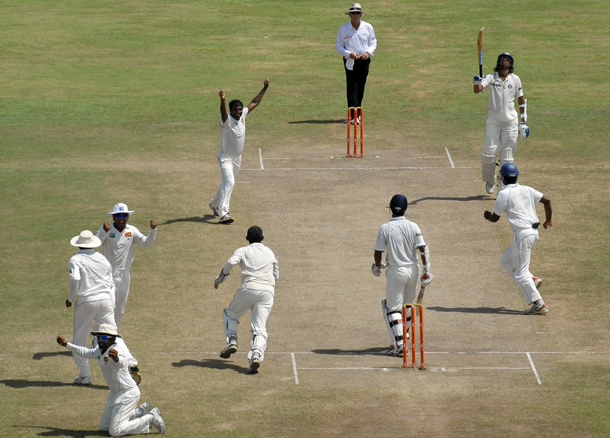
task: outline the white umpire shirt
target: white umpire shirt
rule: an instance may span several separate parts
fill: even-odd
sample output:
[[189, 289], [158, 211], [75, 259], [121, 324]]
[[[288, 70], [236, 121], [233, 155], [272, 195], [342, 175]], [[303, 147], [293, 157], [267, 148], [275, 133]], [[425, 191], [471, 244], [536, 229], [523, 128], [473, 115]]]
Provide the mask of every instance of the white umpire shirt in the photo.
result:
[[70, 292], [68, 300], [73, 303], [79, 298], [85, 302], [89, 296], [90, 298], [103, 293], [108, 294], [114, 290], [112, 271], [112, 267], [106, 257], [93, 249], [82, 249], [69, 260], [70, 281]]
[[261, 243], [253, 243], [247, 246], [237, 249], [229, 259], [223, 270], [225, 274], [230, 273], [231, 269], [239, 263], [242, 271], [241, 275], [242, 283], [242, 287], [250, 289], [261, 290], [265, 290], [274, 293], [275, 280], [279, 279], [279, 266], [273, 251]]
[[[135, 361], [123, 341], [117, 338], [117, 342], [110, 347], [102, 354], [99, 346], [93, 349], [73, 344], [68, 341], [67, 348], [70, 350], [91, 359], [97, 359], [101, 370], [111, 392], [116, 393], [138, 386], [131, 375], [129, 368]], [[119, 361], [115, 362], [108, 354], [111, 348], [117, 350]]]
[[395, 267], [406, 266], [418, 263], [418, 248], [426, 245], [418, 225], [408, 220], [403, 216], [392, 218], [390, 221], [382, 225], [379, 230], [375, 246], [376, 251], [386, 252], [386, 262]]
[[497, 71], [494, 74], [486, 75], [481, 84], [484, 90], [489, 87], [490, 91], [488, 115], [502, 122], [511, 122], [516, 120], [518, 116], [514, 104], [514, 99], [523, 96], [522, 84], [520, 78], [512, 73], [507, 76], [506, 80], [502, 80]]
[[134, 243], [145, 248], [150, 248], [154, 243], [156, 236], [156, 229], [152, 229], [147, 237], [134, 226], [127, 224], [123, 232], [119, 232], [113, 225], [107, 233], [102, 226], [97, 233], [97, 237], [101, 239], [102, 243], [102, 251], [116, 271], [129, 269], [133, 261], [135, 248]]
[[360, 55], [368, 52], [372, 57], [377, 46], [377, 42], [373, 26], [369, 23], [361, 20], [358, 30], [355, 29], [350, 21], [341, 26], [338, 32], [335, 47], [336, 51], [342, 55], [347, 60], [346, 67], [349, 70], [353, 70], [354, 60], [350, 58], [351, 51]]
[[533, 224], [539, 222], [535, 205], [540, 202], [543, 194], [529, 186], [520, 185], [517, 183], [508, 185], [498, 193], [494, 206], [493, 211], [497, 216], [501, 216], [504, 211], [514, 233], [527, 229], [531, 229]]
[[221, 117], [220, 124], [221, 129], [220, 148], [221, 151], [233, 157], [237, 157], [241, 156], [244, 147], [246, 131], [246, 117], [249, 112], [248, 108], [244, 106], [242, 115], [239, 120], [234, 119], [229, 113], [227, 119], [224, 123]]

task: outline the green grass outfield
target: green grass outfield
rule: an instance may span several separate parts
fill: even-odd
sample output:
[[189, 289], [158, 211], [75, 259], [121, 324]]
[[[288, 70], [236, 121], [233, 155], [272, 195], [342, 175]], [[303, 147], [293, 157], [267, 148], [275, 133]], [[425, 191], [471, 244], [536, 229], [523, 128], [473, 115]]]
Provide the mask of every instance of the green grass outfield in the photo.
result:
[[[155, 216], [160, 223], [208, 214], [207, 202], [217, 188], [218, 92], [223, 87], [229, 99], [240, 98], [247, 104], [270, 78], [270, 90], [249, 121], [246, 149], [250, 163], [256, 164], [256, 150], [307, 158], [327, 145], [321, 156], [342, 155], [345, 145], [340, 123], [345, 117], [345, 76], [333, 43], [350, 2], [233, 0], [203, 1], [5, 1], [0, 1], [0, 217], [3, 227], [0, 249], [0, 436], [94, 436], [106, 391], [68, 386], [75, 372], [73, 363], [53, 342], [57, 334], [71, 335], [71, 312], [62, 306], [68, 293], [67, 262], [74, 252], [68, 241], [85, 227], [96, 231], [115, 202], [125, 202], [137, 211], [130, 222], [145, 232], [147, 218]], [[526, 94], [531, 138], [519, 142], [517, 161], [525, 182], [548, 194], [554, 203], [553, 231], [544, 235], [533, 257], [549, 281], [542, 297], [553, 304], [551, 314], [565, 339], [564, 350], [608, 353], [610, 334], [608, 290], [610, 215], [609, 89], [610, 3], [599, 0], [520, 0], [504, 3], [483, 1], [370, 1], [362, 4], [379, 40], [365, 95], [367, 150], [374, 154], [451, 150], [452, 155], [474, 167], [469, 178], [478, 179], [488, 97], [472, 94], [472, 76], [478, 73], [476, 43], [479, 28], [485, 26], [485, 74], [492, 71], [498, 53], [511, 51]], [[169, 436], [343, 436], [327, 416], [340, 415], [352, 436], [387, 436], [384, 426], [361, 410], [343, 410], [344, 397], [356, 395], [356, 387], [293, 391], [287, 382], [262, 388], [253, 379], [233, 384], [231, 376], [209, 377], [204, 370], [189, 371], [177, 390], [174, 376], [145, 367], [143, 392], [170, 413], [167, 418]], [[143, 363], [155, 363], [166, 351], [222, 348], [219, 336], [208, 342], [180, 309], [200, 307], [202, 316], [209, 313], [200, 291], [244, 238], [186, 221], [188, 240], [160, 243], [150, 251], [138, 250], [132, 271], [133, 293], [126, 315], [128, 346]], [[590, 365], [587, 358], [563, 364], [545, 389], [502, 394], [486, 387], [472, 390], [491, 400], [484, 415], [465, 406], [459, 418], [444, 418], [447, 436], [607, 436], [609, 428], [610, 367], [598, 358]], [[437, 394], [439, 404], [460, 403], [451, 392]], [[228, 304], [229, 288], [213, 302], [216, 307]], [[188, 390], [188, 379], [203, 389], [196, 399]], [[394, 173], [378, 181], [380, 186], [392, 185]], [[370, 389], [364, 379], [356, 386], [364, 395]], [[503, 218], [497, 234], [506, 237], [507, 224]], [[385, 401], [396, 416], [409, 414]], [[256, 212], [242, 212], [244, 220], [257, 220]], [[376, 392], [369, 402], [383, 405], [384, 399]], [[485, 275], [480, 272], [464, 272], [464, 276]], [[272, 318], [291, 318], [277, 313]]]

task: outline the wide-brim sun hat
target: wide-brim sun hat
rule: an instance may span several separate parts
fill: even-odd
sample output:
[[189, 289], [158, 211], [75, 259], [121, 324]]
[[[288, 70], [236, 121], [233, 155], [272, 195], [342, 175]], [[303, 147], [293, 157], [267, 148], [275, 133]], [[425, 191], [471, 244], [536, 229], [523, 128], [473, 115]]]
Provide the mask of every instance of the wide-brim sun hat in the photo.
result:
[[96, 236], [89, 230], [83, 230], [79, 235], [72, 238], [70, 244], [75, 247], [84, 248], [98, 248], [101, 244], [101, 240]]
[[350, 8], [348, 12], [345, 12], [345, 15], [349, 15], [351, 11], [352, 12], [361, 12], [363, 16], [366, 12], [362, 10], [362, 8], [360, 4], [358, 3], [354, 3], [350, 5]]
[[91, 335], [95, 336], [102, 335], [112, 336], [117, 337], [121, 337], [118, 333], [116, 326], [110, 324], [104, 323], [106, 324], [101, 324], [100, 327], [96, 330], [91, 332]]
[[107, 214], [109, 215], [113, 215], [122, 213], [126, 213], [130, 215], [134, 213], [135, 210], [129, 210], [127, 204], [123, 203], [118, 203], [114, 205], [113, 210], [112, 212], [108, 212]]

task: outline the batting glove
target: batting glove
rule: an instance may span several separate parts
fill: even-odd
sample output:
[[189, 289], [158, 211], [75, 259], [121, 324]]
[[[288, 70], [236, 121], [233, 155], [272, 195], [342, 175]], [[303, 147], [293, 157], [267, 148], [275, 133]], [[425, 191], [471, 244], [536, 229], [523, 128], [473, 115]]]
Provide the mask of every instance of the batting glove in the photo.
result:
[[477, 75], [478, 76], [474, 76], [473, 83], [474, 85], [478, 85], [482, 84], [483, 78]]
[[214, 282], [214, 288], [217, 289], [218, 289], [219, 284], [221, 284], [226, 278], [229, 274], [224, 274], [223, 268], [220, 273], [216, 278]]
[[428, 272], [423, 275], [421, 279], [421, 285], [422, 287], [426, 287], [432, 282], [433, 278], [433, 277], [432, 273]]
[[371, 268], [372, 274], [376, 277], [380, 277], [382, 272], [381, 267], [379, 267], [374, 264], [373, 264]]
[[528, 137], [530, 133], [530, 132], [529, 128], [525, 122], [521, 122], [519, 129], [519, 133], [522, 139], [523, 138], [524, 139]]

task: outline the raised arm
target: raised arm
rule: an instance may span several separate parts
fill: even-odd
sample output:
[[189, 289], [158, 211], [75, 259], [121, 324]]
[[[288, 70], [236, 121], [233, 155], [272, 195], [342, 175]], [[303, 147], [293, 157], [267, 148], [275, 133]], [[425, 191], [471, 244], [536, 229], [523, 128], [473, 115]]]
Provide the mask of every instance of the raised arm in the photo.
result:
[[221, 118], [223, 123], [227, 121], [228, 115], [226, 107], [225, 98], [225, 94], [224, 90], [220, 90], [219, 95], [221, 100], [220, 107]]
[[251, 102], [248, 106], [248, 113], [249, 113], [255, 109], [260, 103], [262, 101], [263, 97], [269, 86], [269, 81], [268, 79], [264, 81], [264, 86], [262, 90], [260, 92]]

